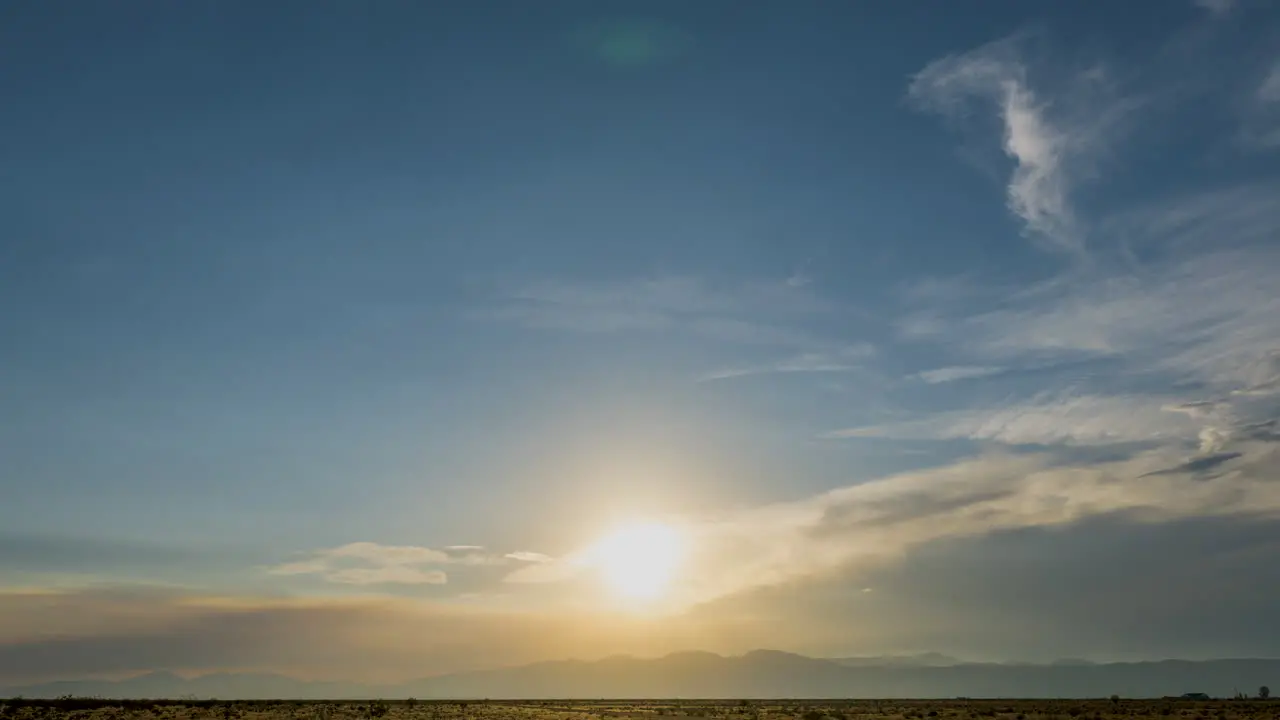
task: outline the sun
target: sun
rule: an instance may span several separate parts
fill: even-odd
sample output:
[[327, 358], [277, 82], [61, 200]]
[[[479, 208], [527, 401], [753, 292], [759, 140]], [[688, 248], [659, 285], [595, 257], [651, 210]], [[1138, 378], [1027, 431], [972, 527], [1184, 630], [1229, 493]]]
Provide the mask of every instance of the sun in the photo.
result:
[[600, 540], [593, 548], [593, 559], [603, 578], [613, 591], [624, 598], [637, 601], [657, 599], [666, 592], [683, 555], [683, 542], [679, 532], [666, 524], [645, 522], [629, 524], [619, 528]]

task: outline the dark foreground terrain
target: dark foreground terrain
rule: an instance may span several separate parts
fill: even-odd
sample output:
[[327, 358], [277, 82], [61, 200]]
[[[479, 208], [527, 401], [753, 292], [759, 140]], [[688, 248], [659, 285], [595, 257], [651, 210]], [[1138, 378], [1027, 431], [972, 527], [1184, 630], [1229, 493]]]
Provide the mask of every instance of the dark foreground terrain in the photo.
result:
[[807, 700], [748, 701], [744, 700], [546, 701], [221, 701], [215, 700], [167, 701], [64, 698], [49, 700], [18, 699], [0, 701], [0, 720], [552, 720], [646, 720], [660, 718], [699, 718], [729, 720], [1130, 720], [1145, 718], [1168, 718], [1175, 720], [1280, 720], [1280, 702], [1248, 700], [949, 700], [945, 701]]

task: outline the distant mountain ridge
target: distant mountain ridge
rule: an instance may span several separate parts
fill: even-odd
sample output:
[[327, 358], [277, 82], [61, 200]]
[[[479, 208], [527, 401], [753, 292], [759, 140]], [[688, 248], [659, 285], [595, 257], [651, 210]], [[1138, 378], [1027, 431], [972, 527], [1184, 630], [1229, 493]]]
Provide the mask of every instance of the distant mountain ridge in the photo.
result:
[[1173, 660], [1126, 663], [1093, 663], [1074, 659], [1039, 665], [962, 662], [936, 653], [908, 656], [820, 659], [772, 650], [758, 650], [730, 658], [707, 652], [680, 652], [657, 658], [616, 656], [594, 661], [567, 660], [425, 678], [404, 683], [381, 685], [346, 682], [308, 682], [276, 674], [216, 673], [187, 679], [167, 672], [155, 672], [119, 681], [62, 681], [0, 690], [0, 696], [55, 697], [64, 695], [127, 698], [307, 699], [438, 698], [794, 698], [1106, 697], [1114, 693], [1126, 697], [1156, 697], [1196, 692], [1222, 697], [1280, 682], [1280, 659], [1241, 659], [1198, 661]]
[[867, 656], [827, 658], [833, 662], [850, 667], [940, 667], [966, 664], [965, 661], [936, 652], [909, 655]]

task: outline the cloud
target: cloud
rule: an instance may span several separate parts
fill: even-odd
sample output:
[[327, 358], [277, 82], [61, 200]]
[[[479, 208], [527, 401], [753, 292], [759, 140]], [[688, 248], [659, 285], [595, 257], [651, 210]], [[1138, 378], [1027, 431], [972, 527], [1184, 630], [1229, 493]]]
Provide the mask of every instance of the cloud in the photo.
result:
[[448, 581], [445, 572], [438, 570], [429, 570], [399, 565], [370, 568], [348, 568], [333, 570], [324, 574], [325, 579], [333, 583], [358, 585], [389, 584], [444, 584]]
[[[990, 297], [990, 291], [971, 295], [969, 301], [912, 306], [909, 317], [929, 316], [931, 331], [912, 336], [915, 343], [932, 343], [975, 366], [1009, 368], [1008, 392], [1000, 405], [938, 412], [923, 418], [835, 432], [845, 436], [968, 438], [1011, 442], [1091, 444], [1165, 439], [1178, 442], [1199, 440], [1204, 453], [1217, 451], [1236, 426], [1275, 418], [1280, 375], [1280, 298], [1272, 288], [1280, 267], [1280, 252], [1271, 241], [1280, 229], [1280, 210], [1271, 200], [1280, 189], [1267, 182], [1182, 195], [1114, 214], [1098, 224], [1099, 236], [1116, 241], [1134, 261], [1095, 264], [1085, 272], [1076, 272]], [[1035, 370], [1038, 386], [1033, 397], [1020, 397], [1015, 379], [1026, 370]]]
[[[1034, 61], [1025, 35], [932, 62], [913, 79], [908, 95], [920, 107], [960, 123], [987, 114], [1000, 124], [1003, 152], [1014, 164], [1007, 186], [1007, 206], [1035, 241], [1077, 261], [1045, 281], [1001, 289], [977, 277], [910, 295], [910, 315], [896, 322], [901, 334], [918, 344], [935, 343], [944, 364], [915, 376], [926, 385], [1001, 375], [938, 394], [952, 396], [997, 383], [1008, 391], [897, 422], [834, 431], [829, 437], [957, 438], [1049, 449], [993, 452], [942, 467], [895, 475], [804, 499], [683, 520], [682, 529], [693, 540], [694, 556], [677, 584], [678, 606], [731, 604], [732, 599], [840, 576], [859, 587], [883, 585], [867, 580], [907, 565], [922, 548], [979, 540], [1002, 534], [1064, 532], [1106, 520], [1141, 529], [1182, 523], [1280, 519], [1276, 389], [1280, 387], [1280, 298], [1273, 289], [1280, 262], [1273, 240], [1280, 225], [1275, 186], [1265, 183], [1204, 189], [1098, 212], [1079, 194], [1115, 148], [1144, 95], [1125, 92], [1101, 65], [1059, 73]], [[525, 582], [562, 583], [586, 573], [569, 552], [558, 560], [518, 571]], [[783, 363], [756, 363], [721, 370], [709, 380], [786, 370]], [[842, 369], [856, 362], [819, 362], [811, 357], [804, 367]]]
[[1280, 62], [1276, 62], [1270, 69], [1256, 91], [1256, 97], [1259, 102], [1270, 104], [1275, 103], [1280, 103]]
[[1250, 385], [1246, 387], [1231, 391], [1233, 396], [1244, 396], [1263, 397], [1275, 395], [1280, 392], [1280, 376]]
[[1049, 449], [987, 455], [940, 468], [900, 475], [725, 520], [722, 562], [720, 576], [702, 578], [712, 595], [730, 589], [789, 584], [855, 567], [857, 580], [907, 563], [918, 548], [1007, 533], [1074, 527], [1114, 516], [1129, 524], [1166, 524], [1205, 518], [1275, 520], [1280, 508], [1276, 423], [1280, 407], [1280, 295], [1273, 290], [1280, 260], [1274, 241], [1280, 222], [1274, 183], [1204, 188], [1089, 214], [1076, 193], [1114, 146], [1138, 100], [1120, 97], [1104, 73], [1060, 74], [1057, 83], [1029, 58], [1023, 38], [1014, 38], [931, 63], [913, 79], [909, 95], [919, 106], [958, 121], [978, 117], [971, 110], [991, 109], [1003, 131], [1005, 153], [1014, 163], [1007, 204], [1030, 235], [1066, 255], [1089, 257], [1040, 282], [1003, 288], [972, 277], [909, 294], [896, 330], [916, 347], [930, 344], [951, 364], [916, 376], [928, 385], [971, 376], [996, 379], [938, 393], [949, 401], [967, 391], [962, 408], [935, 407], [887, 422], [832, 431], [827, 437], [883, 437], [913, 439], [964, 439]]
[[508, 556], [526, 563], [523, 567], [513, 570], [502, 578], [502, 582], [520, 585], [541, 585], [557, 583], [571, 580], [599, 567], [599, 555], [595, 545], [588, 545], [558, 557], [532, 552], [514, 553]]
[[[1009, 182], [1009, 206], [1031, 233], [1070, 253], [1082, 254], [1087, 244], [1090, 261], [1032, 285], [1007, 288], [1003, 294], [971, 277], [939, 298], [926, 291], [913, 295], [910, 310], [894, 322], [899, 336], [917, 343], [934, 343], [962, 366], [1008, 368], [1010, 390], [1002, 406], [944, 412], [935, 417], [848, 430], [846, 434], [989, 439], [1011, 442], [1105, 443], [1127, 439], [1197, 438], [1203, 455], [1219, 451], [1235, 425], [1269, 419], [1272, 409], [1232, 401], [1226, 414], [1189, 424], [1163, 417], [1155, 405], [1267, 395], [1280, 367], [1271, 359], [1280, 345], [1280, 302], [1270, 288], [1280, 263], [1273, 241], [1280, 221], [1274, 198], [1280, 190], [1269, 181], [1183, 191], [1088, 215], [1075, 201], [1078, 189], [1097, 176], [1096, 165], [1112, 152], [1144, 107], [1174, 113], [1176, 102], [1223, 103], [1219, 71], [1212, 82], [1202, 82], [1203, 51], [1221, 38], [1223, 29], [1202, 24], [1149, 60], [1150, 69], [1125, 75], [1125, 89], [1098, 65], [1067, 73], [1051, 67], [1025, 33], [931, 63], [914, 78], [907, 94], [918, 106], [954, 121], [970, 121], [988, 109], [1002, 126], [1005, 152], [1016, 164]], [[1271, 126], [1272, 74], [1276, 65], [1254, 84], [1250, 79], [1250, 133], [1260, 139]], [[1024, 370], [1034, 370], [1042, 381], [1035, 398], [1022, 397], [1016, 379]], [[1234, 61], [1213, 67], [1240, 75], [1244, 64]], [[1224, 14], [1236, 3], [1205, 3], [1208, 10]], [[1108, 396], [1137, 402], [1128, 413]], [[1252, 59], [1255, 54], [1237, 49], [1235, 55]]]
[[[1250, 438], [1194, 465], [1167, 447], [1095, 464], [1065, 463], [1053, 453], [989, 454], [942, 467], [895, 475], [797, 500], [672, 520], [689, 539], [689, 556], [676, 580], [672, 614], [657, 619], [592, 611], [589, 604], [535, 611], [473, 610], [463, 606], [389, 598], [298, 599], [198, 595], [183, 591], [129, 588], [0, 591], [0, 685], [102, 673], [119, 674], [161, 668], [205, 670], [271, 670], [310, 679], [401, 680], [432, 674], [566, 657], [595, 657], [622, 652], [656, 654], [693, 647], [732, 652], [757, 647], [780, 647], [805, 652], [840, 652], [832, 643], [889, 651], [906, 646], [978, 649], [1008, 659], [1029, 650], [1062, 653], [1077, 632], [1093, 633], [1099, 617], [1120, 635], [1098, 646], [1099, 652], [1124, 650], [1124, 641], [1154, 638], [1112, 616], [1123, 607], [1139, 607], [1162, 627], [1175, 628], [1220, 609], [1242, 623], [1223, 629], [1232, 649], [1247, 648], [1273, 608], [1249, 599], [1275, 596], [1280, 579], [1267, 562], [1280, 541], [1280, 443]], [[436, 556], [422, 548], [385, 548], [368, 543], [340, 555], [411, 562]], [[508, 555], [533, 567], [571, 568], [572, 552], [560, 559], [521, 550]], [[1179, 653], [1203, 648], [1173, 639], [1139, 646]], [[1038, 648], [1025, 645], [1026, 629], [1039, 623], [1055, 628], [1053, 635], [1034, 634]], [[1213, 591], [1191, 601], [1183, 592], [1203, 579]], [[1275, 435], [1274, 424], [1251, 428], [1257, 436]], [[832, 622], [855, 611], [864, 623]]]
[[803, 269], [799, 269], [794, 272], [786, 279], [785, 284], [790, 287], [802, 287], [811, 284], [813, 281], [812, 277]]
[[1243, 456], [1242, 452], [1224, 452], [1220, 453], [1209, 453], [1193, 458], [1175, 466], [1150, 473], [1156, 475], [1185, 473], [1202, 475], [1215, 470], [1231, 461]]
[[[1261, 519], [1193, 518], [1157, 523], [1138, 522], [1122, 513], [1088, 519], [1072, 525], [1017, 528], [966, 538], [952, 538], [919, 545], [906, 560], [859, 572], [856, 578], [840, 573], [823, 579], [759, 589], [712, 603], [703, 614], [707, 618], [736, 613], [788, 618], [788, 636], [835, 657], [853, 647], [869, 654], [891, 654], [905, 648], [932, 649], [969, 659], [1006, 662], [1012, 659], [1047, 663], [1062, 657], [1084, 657], [1099, 661], [1274, 656], [1280, 632], [1270, 620], [1272, 599], [1280, 588], [1280, 569], [1266, 560], [1280, 550], [1280, 523]], [[857, 593], [858, 584], [875, 588], [872, 594]]]
[[445, 572], [431, 567], [442, 565], [478, 565], [501, 564], [505, 558], [484, 553], [482, 547], [468, 545], [450, 546], [445, 550], [414, 546], [391, 546], [370, 542], [354, 542], [342, 546], [315, 551], [303, 559], [266, 568], [267, 573], [275, 575], [317, 575], [332, 583], [354, 585], [397, 584], [445, 584], [448, 578]]
[[318, 552], [317, 555], [327, 558], [355, 558], [383, 565], [398, 565], [448, 562], [450, 558], [448, 553], [428, 548], [413, 546], [390, 546], [369, 542], [355, 542], [335, 548]]
[[1273, 248], [1254, 247], [1231, 250], [1202, 252], [1147, 266], [1140, 274], [1116, 273], [1080, 279], [1069, 285], [1046, 288], [1040, 297], [1030, 297], [1018, 308], [977, 315], [960, 323], [973, 351], [998, 358], [1047, 353], [1119, 357], [1138, 366], [1167, 373], [1172, 380], [1205, 382], [1223, 388], [1240, 389], [1270, 380], [1273, 369], [1270, 358], [1280, 344], [1280, 299], [1271, 289], [1276, 269], [1280, 267], [1280, 252]]
[[542, 282], [510, 293], [491, 316], [532, 328], [587, 333], [644, 332], [677, 333], [713, 341], [746, 345], [806, 347], [824, 344], [809, 333], [796, 329], [798, 320], [812, 315], [836, 312], [836, 308], [818, 299], [810, 286], [783, 281], [735, 283], [716, 286], [692, 277], [658, 277], [605, 282]]
[[540, 584], [562, 582], [578, 576], [587, 569], [585, 565], [574, 561], [570, 558], [541, 561], [515, 570], [503, 577], [503, 582], [517, 584]]
[[1280, 148], [1280, 60], [1274, 60], [1254, 90], [1246, 105], [1244, 113], [1242, 132], [1244, 143], [1249, 147], [1267, 151]]
[[1276, 183], [1258, 182], [1181, 193], [1114, 212], [1103, 218], [1098, 227], [1100, 237], [1119, 246], [1126, 255], [1144, 255], [1171, 258], [1200, 255], [1209, 252], [1244, 248], [1266, 242], [1271, 238], [1280, 214], [1274, 207], [1273, 197], [1280, 189]]
[[506, 557], [526, 564], [506, 574], [503, 578], [503, 582], [517, 584], [539, 584], [560, 582], [578, 575], [585, 566], [577, 555], [558, 558], [538, 552], [518, 551], [506, 555]]
[[548, 563], [554, 559], [550, 556], [542, 553], [527, 551], [516, 551], [505, 555], [506, 558], [522, 562], [537, 563]]
[[708, 373], [699, 378], [699, 382], [705, 382], [768, 374], [849, 372], [862, 368], [860, 361], [874, 355], [874, 348], [867, 343], [853, 345], [834, 351], [805, 353], [772, 363], [726, 368]]
[[907, 94], [917, 106], [959, 121], [976, 101], [993, 109], [1003, 129], [1003, 151], [1015, 164], [1007, 186], [1008, 208], [1024, 222], [1027, 233], [1052, 250], [1078, 256], [1085, 254], [1085, 234], [1071, 200], [1075, 185], [1088, 177], [1121, 117], [1127, 112], [1127, 103], [1114, 99], [1104, 71], [1096, 65], [1061, 83], [1070, 96], [1051, 104], [1032, 87], [1031, 69], [1022, 52], [1027, 36], [1014, 36], [959, 55], [948, 56], [930, 63], [914, 77]]
[[700, 576], [686, 580], [692, 597], [716, 597], [753, 587], [783, 583], [856, 565], [873, 566], [900, 559], [911, 549], [927, 542], [984, 535], [1007, 529], [1068, 525], [1121, 512], [1144, 522], [1163, 522], [1192, 517], [1280, 517], [1280, 478], [1275, 477], [1280, 450], [1275, 444], [1240, 445], [1233, 457], [1220, 456], [1215, 463], [1222, 472], [1208, 481], [1199, 474], [1212, 463], [1202, 460], [1198, 466], [1177, 468], [1185, 461], [1169, 449], [1150, 450], [1128, 459], [1087, 465], [1063, 465], [1048, 454], [986, 456], [931, 470], [905, 474], [834, 491], [803, 501], [760, 508], [705, 525], [698, 531], [709, 555], [698, 566]]
[[1214, 15], [1224, 15], [1232, 11], [1237, 6], [1237, 0], [1194, 0], [1194, 4]]
[[1165, 410], [1165, 403], [1161, 397], [1068, 395], [1048, 394], [1025, 403], [1004, 405], [989, 409], [934, 413], [923, 419], [887, 425], [861, 427], [830, 431], [826, 438], [860, 438], [877, 437], [911, 439], [953, 439], [992, 440], [1014, 445], [1033, 444], [1051, 445], [1056, 444], [1095, 445], [1195, 438], [1200, 425], [1187, 417], [1172, 415]]
[[992, 376], [1004, 372], [1004, 368], [992, 366], [954, 366], [935, 369], [918, 373], [917, 377], [929, 384], [938, 384], [970, 379], [974, 379]]
[[[689, 542], [689, 555], [669, 601], [675, 611], [759, 588], [789, 584], [842, 573], [854, 581], [885, 566], [908, 561], [912, 551], [922, 545], [1024, 528], [1067, 527], [1096, 518], [1123, 515], [1133, 522], [1160, 523], [1190, 518], [1280, 518], [1280, 444], [1256, 437], [1232, 439], [1216, 454], [1188, 458], [1178, 446], [1163, 444], [1128, 455], [1093, 462], [1073, 461], [1058, 452], [1010, 453], [994, 452], [941, 467], [895, 475], [798, 500], [671, 521]], [[573, 561], [588, 551], [582, 548], [558, 560], [521, 569], [511, 582], [552, 583], [570, 581], [590, 571], [589, 564]], [[1060, 418], [1053, 418], [1048, 431], [1000, 428], [987, 434], [1042, 439], [1044, 432], [1057, 433]], [[1158, 403], [1149, 403], [1145, 412], [1192, 429], [1196, 425], [1186, 414], [1165, 412]], [[1126, 400], [1086, 399], [1084, 403], [1112, 403], [1116, 412], [1132, 412]]]

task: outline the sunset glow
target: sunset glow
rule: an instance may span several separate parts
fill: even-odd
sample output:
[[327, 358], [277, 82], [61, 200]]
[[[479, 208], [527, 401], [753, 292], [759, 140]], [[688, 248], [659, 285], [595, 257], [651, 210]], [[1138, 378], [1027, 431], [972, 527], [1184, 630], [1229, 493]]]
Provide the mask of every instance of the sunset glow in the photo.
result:
[[605, 537], [593, 547], [592, 557], [603, 578], [612, 591], [625, 598], [633, 600], [651, 600], [662, 596], [667, 590], [683, 555], [683, 542], [679, 533], [672, 527], [658, 523], [638, 523], [623, 526]]

